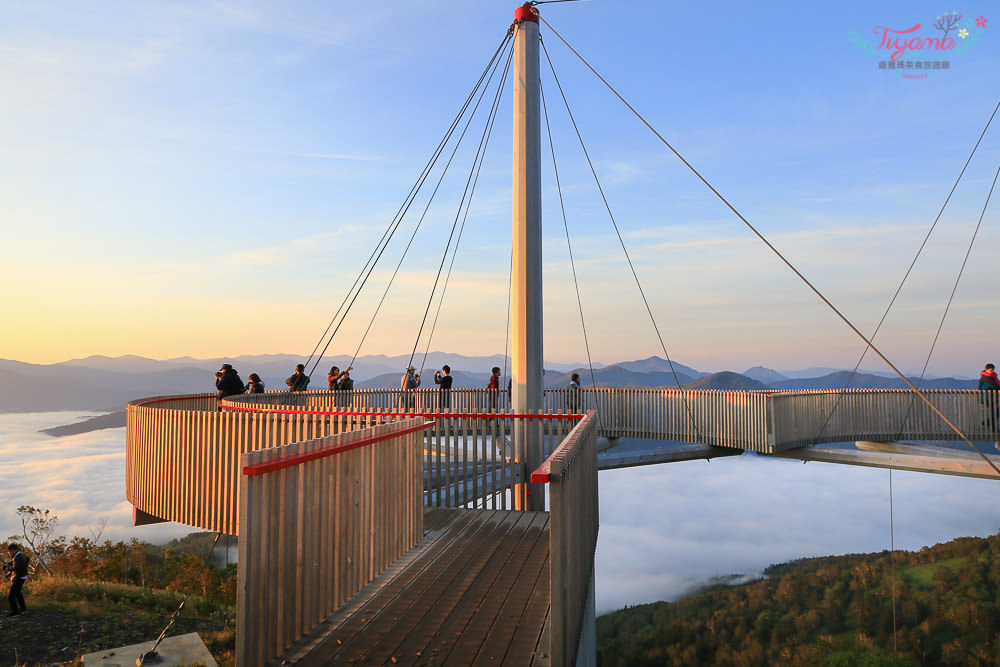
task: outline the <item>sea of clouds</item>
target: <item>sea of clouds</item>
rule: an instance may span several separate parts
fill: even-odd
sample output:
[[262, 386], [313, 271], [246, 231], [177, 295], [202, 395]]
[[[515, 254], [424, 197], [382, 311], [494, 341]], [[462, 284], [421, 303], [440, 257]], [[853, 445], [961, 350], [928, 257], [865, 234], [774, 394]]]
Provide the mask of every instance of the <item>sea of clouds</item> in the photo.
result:
[[[759, 573], [769, 565], [804, 557], [881, 551], [890, 549], [889, 470], [822, 463], [807, 463], [745, 454], [741, 456], [600, 472], [601, 525], [596, 564], [596, 592], [598, 613], [654, 600], [676, 600], [715, 575]], [[988, 536], [1000, 530], [1000, 481], [900, 471], [892, 471], [892, 519], [895, 549], [914, 550], [961, 536]]]
[[[677, 599], [714, 576], [735, 574], [756, 575], [769, 565], [808, 556], [881, 551], [890, 547], [889, 470], [797, 462], [747, 454], [734, 457], [605, 471], [599, 474], [601, 527], [596, 560], [596, 595], [598, 613], [645, 602]], [[196, 530], [172, 523], [135, 527], [131, 524], [131, 507], [124, 495], [125, 429], [119, 428], [55, 438], [38, 432], [42, 429], [75, 422], [97, 414], [75, 411], [0, 415], [0, 539], [21, 533], [16, 508], [23, 504], [51, 510], [60, 517], [58, 534], [88, 537], [103, 525], [103, 538], [116, 540], [134, 537], [157, 544]], [[895, 548], [914, 549], [966, 535], [990, 535], [1000, 529], [1000, 481], [894, 471], [892, 475]]]
[[144, 541], [161, 542], [193, 532], [192, 528], [175, 524], [163, 524], [139, 527], [132, 526], [131, 506], [125, 498], [125, 428], [99, 430], [72, 436], [50, 437], [39, 430], [76, 422], [102, 413], [79, 411], [68, 412], [0, 413], [0, 454], [4, 462], [0, 467], [0, 539], [21, 534], [21, 523], [15, 511], [21, 504], [50, 510], [59, 517], [58, 534], [89, 537], [106, 521], [101, 539], [126, 540], [134, 536]]

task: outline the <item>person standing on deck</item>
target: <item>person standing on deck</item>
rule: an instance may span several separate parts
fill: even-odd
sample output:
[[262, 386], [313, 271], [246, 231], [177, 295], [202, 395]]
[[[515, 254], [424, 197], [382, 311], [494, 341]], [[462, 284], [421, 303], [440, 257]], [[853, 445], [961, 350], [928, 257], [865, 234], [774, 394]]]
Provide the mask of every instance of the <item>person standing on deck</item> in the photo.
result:
[[286, 379], [286, 384], [291, 392], [301, 392], [307, 389], [310, 379], [305, 373], [303, 364], [297, 364], [296, 369], [292, 376]]
[[403, 399], [401, 403], [401, 408], [413, 410], [414, 405], [414, 396], [413, 392], [420, 386], [421, 378], [419, 374], [415, 374], [415, 368], [409, 365], [401, 379], [401, 389], [403, 392]]
[[344, 392], [352, 391], [354, 388], [354, 382], [352, 378], [350, 378], [349, 372], [351, 369], [350, 367], [341, 373], [341, 379], [338, 386], [338, 390]]
[[580, 389], [581, 391], [580, 377], [578, 373], [573, 373], [571, 376], [571, 380], [567, 387], [567, 406], [570, 412], [577, 413], [579, 409], [580, 401]]
[[491, 369], [492, 373], [487, 388], [489, 392], [490, 407], [493, 412], [497, 411], [498, 407], [498, 398], [500, 386], [500, 379], [501, 371], [499, 367], [494, 367]]
[[233, 368], [231, 364], [226, 363], [221, 366], [220, 370], [215, 373], [215, 384], [218, 391], [217, 397], [218, 401], [227, 396], [242, 394], [244, 391], [244, 384], [237, 371]]
[[251, 373], [249, 376], [249, 382], [246, 384], [244, 393], [253, 394], [263, 393], [265, 386], [257, 373]]
[[998, 401], [1000, 394], [1000, 380], [995, 370], [995, 365], [991, 363], [987, 363], [980, 375], [979, 379], [980, 401], [983, 405], [986, 412], [986, 416], [984, 420], [984, 426], [991, 430], [996, 430], [998, 412], [1000, 412], [1000, 405]]
[[448, 409], [451, 407], [450, 400], [450, 394], [453, 382], [453, 378], [450, 374], [450, 365], [443, 365], [441, 370], [435, 372], [434, 379], [435, 384], [439, 385], [440, 389], [440, 407], [443, 409]]
[[328, 383], [328, 389], [331, 391], [341, 389], [340, 383], [343, 378], [353, 368], [349, 367], [343, 371], [340, 371], [339, 367], [333, 365], [327, 377]]

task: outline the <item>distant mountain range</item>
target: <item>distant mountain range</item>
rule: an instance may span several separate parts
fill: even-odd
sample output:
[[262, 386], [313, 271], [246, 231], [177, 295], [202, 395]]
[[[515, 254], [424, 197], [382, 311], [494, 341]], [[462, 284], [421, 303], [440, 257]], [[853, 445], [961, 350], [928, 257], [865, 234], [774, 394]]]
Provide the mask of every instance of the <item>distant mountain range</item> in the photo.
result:
[[[61, 410], [118, 410], [129, 400], [146, 396], [214, 392], [214, 373], [224, 361], [233, 365], [245, 380], [252, 371], [260, 375], [268, 389], [285, 389], [284, 380], [304, 358], [291, 354], [245, 355], [226, 359], [199, 359], [188, 357], [160, 360], [129, 355], [117, 357], [94, 356], [53, 364], [36, 364], [0, 359], [0, 413]], [[806, 369], [820, 371], [816, 376], [801, 376], [805, 371], [778, 371], [758, 366], [741, 373], [730, 372], [708, 373], [654, 356], [590, 369], [576, 364], [546, 364], [545, 387], [566, 387], [573, 372], [580, 373], [583, 386], [643, 388], [673, 388], [746, 390], [757, 389], [840, 389], [846, 384], [851, 372], [839, 369]], [[424, 362], [424, 387], [433, 387], [433, 371], [446, 363], [451, 365], [455, 388], [485, 387], [493, 365], [510, 370], [510, 362], [500, 355], [474, 357], [433, 351]], [[358, 387], [397, 387], [409, 356], [370, 355], [356, 359], [352, 373]], [[906, 386], [900, 378], [866, 371], [855, 375], [850, 386], [860, 388], [902, 388]], [[924, 389], [975, 389], [976, 380], [965, 378], [936, 378], [923, 381]], [[343, 355], [325, 359], [313, 374], [312, 388], [325, 388], [325, 376], [333, 364], [345, 368], [351, 359]]]

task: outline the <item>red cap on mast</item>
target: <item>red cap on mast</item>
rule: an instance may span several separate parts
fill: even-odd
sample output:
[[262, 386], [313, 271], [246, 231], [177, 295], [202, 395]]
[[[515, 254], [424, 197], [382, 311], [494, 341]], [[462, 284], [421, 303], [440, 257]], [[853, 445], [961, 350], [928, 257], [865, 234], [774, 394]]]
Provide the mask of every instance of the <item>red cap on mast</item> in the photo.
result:
[[530, 2], [526, 2], [515, 10], [514, 18], [515, 22], [528, 21], [538, 23], [538, 11], [532, 6]]

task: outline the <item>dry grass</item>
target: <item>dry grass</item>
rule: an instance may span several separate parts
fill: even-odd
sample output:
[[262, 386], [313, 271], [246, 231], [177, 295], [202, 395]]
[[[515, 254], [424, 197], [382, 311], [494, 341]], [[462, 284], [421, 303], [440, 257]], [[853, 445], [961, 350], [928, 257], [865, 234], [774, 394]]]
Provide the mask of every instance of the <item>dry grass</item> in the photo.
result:
[[[83, 654], [155, 639], [166, 625], [170, 616], [180, 603], [182, 595], [173, 591], [160, 591], [119, 584], [100, 583], [56, 577], [31, 580], [24, 590], [29, 612], [13, 618], [0, 617], [0, 664], [30, 665], [77, 664]], [[209, 600], [191, 596], [170, 632], [170, 636], [198, 631], [219, 665], [234, 665], [234, 609]]]

